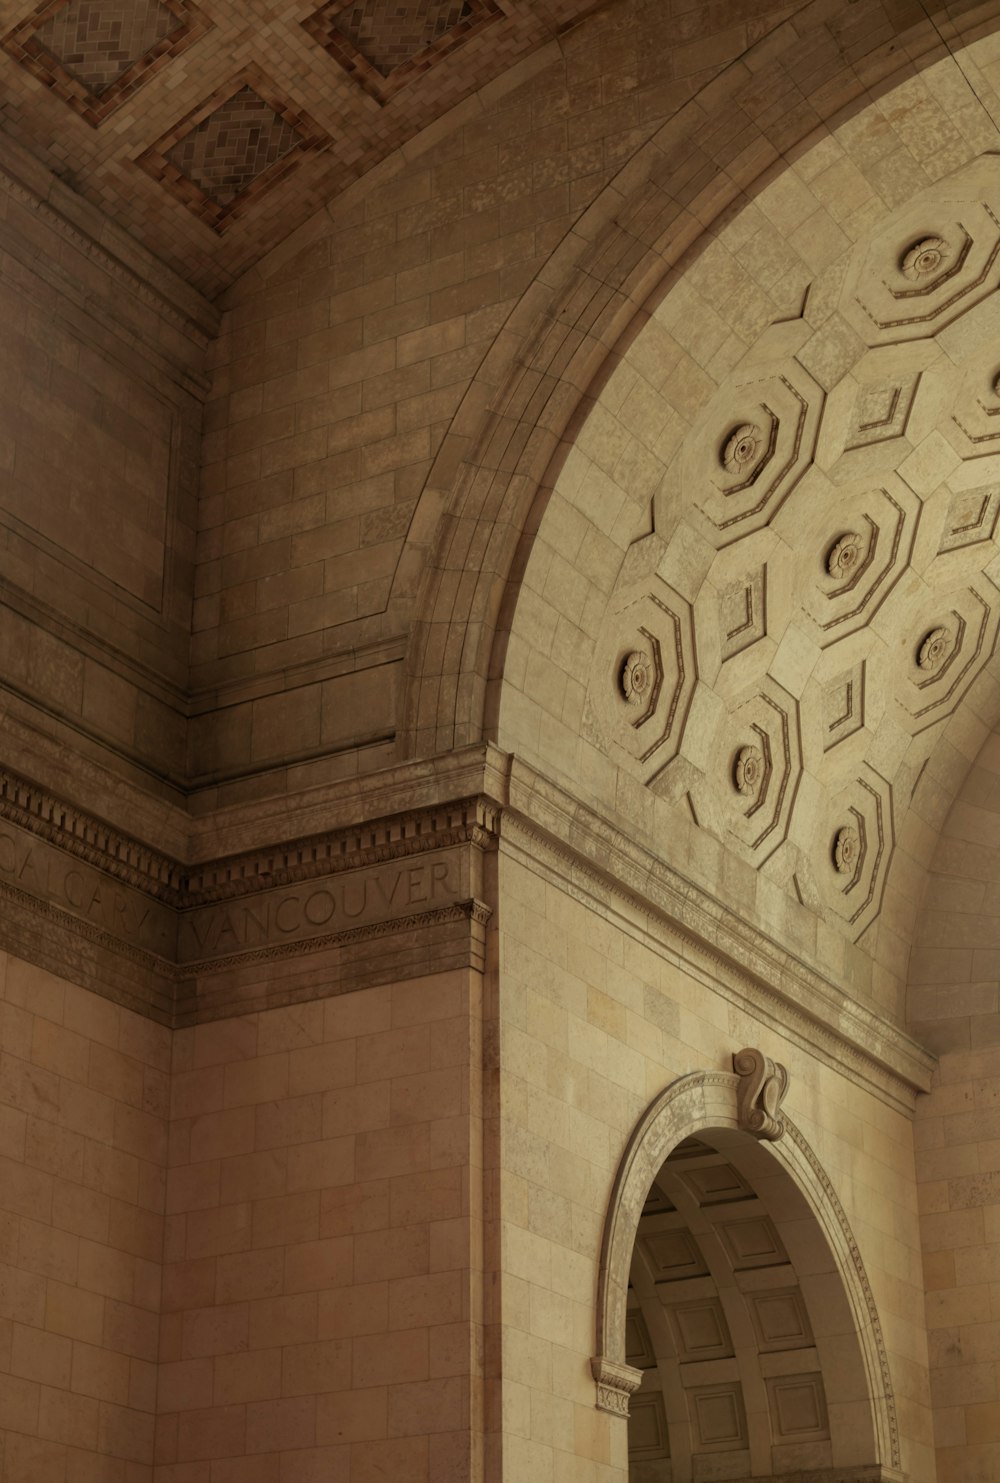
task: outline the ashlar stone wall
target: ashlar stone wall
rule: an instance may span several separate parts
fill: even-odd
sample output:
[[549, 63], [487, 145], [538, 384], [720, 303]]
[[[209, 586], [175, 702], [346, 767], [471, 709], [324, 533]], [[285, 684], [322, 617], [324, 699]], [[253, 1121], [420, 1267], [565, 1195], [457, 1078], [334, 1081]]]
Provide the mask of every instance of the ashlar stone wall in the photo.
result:
[[482, 1237], [481, 1006], [477, 975], [457, 972], [212, 1023], [175, 1033], [6, 955], [0, 984], [0, 1458], [10, 1483], [273, 1483], [334, 1477], [370, 1483], [392, 1471], [413, 1480], [472, 1478], [482, 1430]]
[[480, 1001], [477, 975], [455, 972], [202, 1025], [175, 1033], [157, 1423], [157, 1483], [305, 1483], [332, 1478], [368, 1483], [393, 1474], [413, 1481], [472, 1478], [481, 1422], [481, 1196]]
[[[649, 1102], [675, 1079], [697, 1070], [730, 1071], [733, 1051], [752, 1043], [789, 1066], [787, 1110], [810, 1142], [842, 1204], [866, 1269], [883, 1326], [902, 1441], [902, 1471], [914, 1483], [936, 1479], [922, 1306], [923, 1281], [911, 1120], [901, 1104], [861, 1088], [852, 1070], [723, 991], [649, 936], [649, 922], [602, 888], [597, 875], [577, 874], [570, 890], [541, 848], [512, 843], [501, 848], [499, 1087], [500, 1115], [495, 1153], [500, 1166], [500, 1323], [503, 1356], [503, 1476], [580, 1483], [623, 1483], [627, 1475], [626, 1423], [595, 1410], [592, 1370], [598, 1261], [613, 1178], [633, 1128]], [[745, 1441], [732, 1437], [711, 1455], [721, 1469]], [[816, 1467], [819, 1454], [805, 1449], [790, 1466]], [[775, 1467], [784, 1439], [774, 1430]], [[841, 1455], [833, 1464], [854, 1465], [860, 1460]]]
[[153, 1473], [170, 1088], [170, 1033], [165, 1028], [5, 953], [0, 960], [0, 1457], [4, 1476], [22, 1483], [152, 1483]]
[[166, 792], [182, 783], [186, 765], [186, 714], [194, 541], [205, 352], [218, 320], [210, 305], [8, 139], [0, 172], [0, 252], [3, 258], [2, 313], [5, 329], [0, 365], [0, 473], [3, 479], [2, 554], [4, 601], [0, 661], [8, 708], [43, 717], [42, 728], [76, 753], [115, 756], [119, 765], [140, 767], [148, 785]]
[[1000, 1133], [997, 1109], [1000, 1065], [997, 970], [1000, 942], [1000, 746], [995, 735], [986, 741], [951, 809], [928, 878], [917, 938], [910, 956], [909, 1016], [914, 1032], [939, 1054], [931, 1095], [920, 1100], [915, 1130], [926, 1287], [926, 1306], [940, 1483], [986, 1483], [1000, 1467], [1000, 1393], [997, 1383], [1000, 1337], [995, 1306], [1000, 1262], [1000, 1190], [996, 1170]]

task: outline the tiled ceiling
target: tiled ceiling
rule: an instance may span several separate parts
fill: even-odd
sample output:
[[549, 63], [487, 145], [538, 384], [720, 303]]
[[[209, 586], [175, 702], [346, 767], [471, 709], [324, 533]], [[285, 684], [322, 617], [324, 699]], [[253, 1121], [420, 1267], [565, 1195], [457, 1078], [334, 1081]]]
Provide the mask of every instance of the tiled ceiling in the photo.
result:
[[48, 0], [34, 8], [24, 0], [0, 0], [0, 118], [4, 129], [201, 290], [213, 297], [350, 183], [452, 107], [594, 9], [604, 0], [325, 0], [139, 0]]

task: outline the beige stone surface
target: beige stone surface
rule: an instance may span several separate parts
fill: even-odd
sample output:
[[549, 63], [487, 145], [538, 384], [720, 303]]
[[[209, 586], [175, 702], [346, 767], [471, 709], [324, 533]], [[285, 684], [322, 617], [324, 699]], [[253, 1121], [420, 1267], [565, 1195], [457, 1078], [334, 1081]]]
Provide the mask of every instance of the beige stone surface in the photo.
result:
[[[15, 49], [44, 24], [1, 4], [4, 163], [0, 175], [0, 603], [0, 1477], [4, 1483], [370, 1483], [389, 1476], [431, 1482], [695, 1483], [768, 1476], [846, 1483], [994, 1483], [1000, 1468], [996, 1341], [998, 908], [1000, 195], [996, 180], [1000, 15], [994, 3], [956, 6], [539, 4], [323, 7], [326, 42], [283, 6], [205, 0], [206, 31], [138, 57], [100, 99], [80, 81], [108, 41], [90, 38], [78, 75]], [[221, 179], [217, 111], [245, 84], [275, 116], [260, 158], [235, 134]], [[732, 1057], [744, 1047], [780, 1067], [752, 1130]], [[128, 24], [164, 25], [192, 7], [148, 3]]]
[[2, 1235], [0, 1406], [5, 1472], [13, 1479], [102, 1475], [110, 1479], [153, 1479], [170, 1087], [171, 1051], [169, 1031], [5, 953], [0, 994], [0, 1120], [3, 1130], [3, 1175], [0, 1184], [0, 1228]]
[[[736, 1044], [761, 1042], [790, 1068], [786, 1107], [812, 1145], [842, 1203], [867, 1270], [882, 1321], [904, 1441], [903, 1473], [914, 1480], [935, 1478], [921, 1300], [923, 1280], [910, 1125], [904, 1114], [860, 1093], [848, 1076], [818, 1066], [813, 1055], [745, 1014], [737, 1016], [717, 988], [689, 977], [682, 964], [664, 962], [613, 904], [572, 898], [544, 864], [502, 855], [500, 878], [506, 904], [501, 927], [501, 1115], [503, 1314], [518, 1381], [510, 1393], [507, 1448], [521, 1470], [542, 1478], [601, 1477], [600, 1464], [624, 1468], [620, 1421], [592, 1416], [593, 1386], [587, 1363], [593, 1342], [593, 1270], [616, 1168], [633, 1127], [653, 1096], [678, 1077], [698, 1069], [729, 1070]], [[762, 1445], [767, 1468], [781, 1456], [781, 1436], [764, 1428]], [[824, 1323], [818, 1288], [815, 1324]], [[840, 1465], [872, 1459], [840, 1456]], [[728, 1211], [745, 1219], [752, 1206]], [[668, 1342], [661, 1380], [672, 1359]]]
[[175, 1035], [157, 1424], [159, 1477], [186, 1476], [180, 1466], [247, 1467], [266, 1455], [266, 1467], [293, 1477], [331, 1466], [352, 1477], [394, 1450], [413, 1478], [437, 1476], [471, 1454], [472, 1406], [479, 1387], [472, 1337], [479, 1322], [480, 1098], [478, 990], [469, 976], [456, 974], [201, 1026]]

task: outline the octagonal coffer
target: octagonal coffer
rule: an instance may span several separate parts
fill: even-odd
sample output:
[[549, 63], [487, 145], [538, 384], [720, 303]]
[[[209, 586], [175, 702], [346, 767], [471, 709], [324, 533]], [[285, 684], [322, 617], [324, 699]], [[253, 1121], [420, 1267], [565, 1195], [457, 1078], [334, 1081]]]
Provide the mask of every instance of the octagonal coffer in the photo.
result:
[[1000, 286], [1000, 199], [994, 198], [995, 187], [973, 168], [897, 213], [872, 240], [855, 251], [845, 280], [841, 302], [842, 313], [859, 336], [871, 346], [931, 338]]
[[722, 794], [726, 835], [737, 844], [740, 853], [757, 865], [763, 864], [785, 840], [803, 768], [798, 707], [795, 698], [768, 675], [728, 711], [714, 752], [711, 785]]
[[696, 667], [691, 608], [688, 602], [655, 575], [614, 593], [606, 612], [588, 689], [589, 709], [599, 731], [617, 759], [629, 762], [646, 782], [656, 775], [678, 753], [696, 679]]
[[796, 605], [806, 618], [814, 640], [822, 649], [869, 625], [909, 567], [921, 513], [921, 501], [896, 474], [884, 474], [877, 484], [864, 480], [833, 489], [816, 472], [813, 483], [814, 496], [808, 506], [800, 500], [781, 527], [788, 540], [793, 539], [802, 556], [797, 575]]
[[896, 687], [897, 714], [902, 725], [915, 735], [951, 716], [996, 650], [1000, 617], [1000, 592], [983, 573], [966, 586], [942, 595], [936, 594], [907, 633], [900, 635]]
[[813, 458], [824, 397], [821, 387], [792, 356], [776, 368], [764, 365], [730, 378], [709, 402], [685, 441], [680, 464], [680, 494], [684, 507], [693, 506], [703, 514], [705, 534], [716, 547], [725, 546], [767, 525], [795, 489]]
[[895, 840], [891, 784], [867, 764], [862, 764], [848, 781], [828, 797], [820, 816], [815, 821], [808, 858], [803, 860], [797, 882], [800, 895], [805, 899], [819, 899], [841, 920], [855, 941], [879, 915]]

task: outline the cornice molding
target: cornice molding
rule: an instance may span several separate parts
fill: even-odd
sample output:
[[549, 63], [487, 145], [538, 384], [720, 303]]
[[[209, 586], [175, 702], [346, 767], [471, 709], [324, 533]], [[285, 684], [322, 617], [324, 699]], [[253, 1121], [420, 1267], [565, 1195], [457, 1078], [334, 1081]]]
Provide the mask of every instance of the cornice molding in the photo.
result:
[[116, 829], [83, 810], [60, 799], [44, 788], [6, 769], [0, 769], [0, 817], [123, 883], [172, 905], [180, 905], [184, 887], [184, 868], [180, 863]]
[[[156, 849], [6, 768], [0, 773], [0, 884], [17, 892], [23, 914], [34, 900], [41, 916], [56, 914], [100, 950], [157, 972], [157, 1003], [161, 1004], [163, 975], [175, 984], [175, 1001], [190, 1001], [192, 982], [251, 973], [255, 964], [310, 957], [388, 936], [434, 930], [445, 922], [481, 932], [485, 922], [461, 903], [484, 903], [482, 856], [497, 846], [573, 895], [615, 915], [624, 930], [652, 939], [663, 954], [711, 990], [863, 1085], [892, 1106], [912, 1111], [914, 1094], [928, 1086], [935, 1059], [873, 1009], [849, 997], [821, 968], [785, 948], [646, 847], [529, 766], [487, 745], [432, 763], [409, 764], [318, 796], [236, 810], [199, 821], [190, 844], [203, 858], [185, 861]], [[294, 823], [315, 825], [329, 823], [252, 847], [246, 842]], [[36, 952], [20, 930], [12, 951]], [[212, 852], [210, 843], [245, 847]], [[342, 822], [353, 801], [353, 822]]]
[[365, 824], [311, 835], [262, 850], [254, 850], [216, 860], [193, 869], [184, 877], [183, 904], [189, 906], [232, 899], [259, 890], [295, 884], [346, 871], [351, 871], [439, 849], [466, 844], [487, 848], [498, 831], [499, 807], [481, 794], [402, 814], [391, 815]]
[[294, 884], [460, 844], [488, 847], [499, 827], [499, 805], [479, 794], [354, 825], [308, 835], [189, 867], [128, 835], [10, 770], [0, 768], [0, 816], [120, 881], [180, 909], [233, 899], [261, 890]]
[[[483, 794], [471, 794], [189, 865], [147, 845], [9, 769], [0, 769], [0, 897], [7, 905], [0, 933], [2, 947], [168, 1024], [189, 1023], [381, 982], [485, 964], [485, 931], [492, 909], [482, 898], [482, 853], [496, 844], [499, 806]], [[294, 960], [296, 985], [280, 965]], [[261, 964], [276, 967], [261, 980]]]
[[[486, 929], [493, 912], [484, 902], [471, 898], [429, 910], [292, 943], [284, 943], [211, 961], [212, 977], [207, 983], [196, 978], [181, 982], [174, 999], [171, 1024], [178, 1027], [349, 992], [378, 984], [465, 968], [484, 971], [486, 955]], [[264, 985], [255, 979], [262, 965], [276, 965], [295, 959], [296, 971], [293, 981], [270, 980]]]

